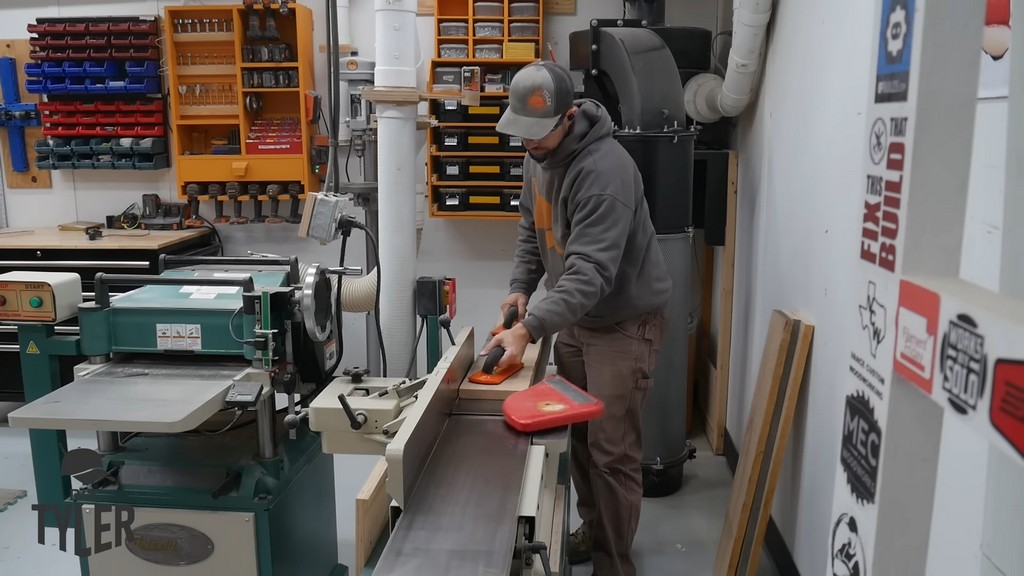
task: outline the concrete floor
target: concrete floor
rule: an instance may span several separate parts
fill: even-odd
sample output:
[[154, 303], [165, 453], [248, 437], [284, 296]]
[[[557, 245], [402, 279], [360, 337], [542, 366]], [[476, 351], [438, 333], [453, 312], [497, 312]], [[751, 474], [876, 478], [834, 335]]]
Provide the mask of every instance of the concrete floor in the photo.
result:
[[[697, 437], [692, 439], [697, 448], [697, 458], [686, 465], [683, 489], [667, 498], [644, 500], [639, 530], [634, 548], [640, 575], [705, 576], [711, 574], [725, 512], [727, 508], [732, 478], [724, 457], [713, 455], [705, 438]], [[0, 488], [28, 490], [29, 496], [0, 513], [0, 574], [31, 574], [35, 576], [73, 576], [79, 574], [78, 559], [70, 552], [61, 552], [57, 546], [57, 531], [47, 528], [45, 547], [37, 544], [36, 513], [30, 508], [35, 499], [27, 431], [8, 428], [0, 423]], [[338, 456], [335, 462], [338, 510], [339, 559], [344, 564], [352, 566], [354, 543], [354, 497], [375, 463], [375, 457]], [[88, 433], [71, 433], [68, 448], [95, 447], [95, 436]], [[763, 553], [758, 576], [778, 576], [776, 571]], [[587, 564], [574, 567], [571, 576], [591, 576], [591, 566]], [[0, 404], [0, 422], [13, 406]], [[574, 513], [572, 529], [580, 522]]]

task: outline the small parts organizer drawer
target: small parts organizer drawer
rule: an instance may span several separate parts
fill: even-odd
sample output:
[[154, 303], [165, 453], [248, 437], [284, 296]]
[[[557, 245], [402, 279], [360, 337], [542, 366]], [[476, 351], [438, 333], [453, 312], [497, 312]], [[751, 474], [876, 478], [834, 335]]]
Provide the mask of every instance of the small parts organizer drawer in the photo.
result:
[[440, 136], [436, 146], [439, 152], [525, 152], [522, 139], [499, 133], [491, 129], [467, 129], [441, 128]]
[[454, 188], [438, 188], [435, 200], [439, 210], [452, 212], [469, 211], [518, 212], [521, 192], [519, 189], [486, 189]]
[[434, 105], [434, 113], [439, 122], [452, 123], [466, 122], [471, 123], [497, 123], [508, 106], [508, 100], [487, 99], [478, 106], [464, 106], [459, 99], [445, 99], [437, 101]]
[[41, 169], [103, 169], [154, 170], [168, 168], [168, 160], [166, 140], [162, 138], [77, 138], [73, 139], [53, 138], [35, 142], [36, 166]]
[[41, 102], [37, 105], [44, 125], [43, 134], [47, 136], [68, 138], [81, 137], [117, 137], [162, 138], [166, 135], [164, 105], [160, 99], [138, 101], [130, 100], [69, 101], [71, 100]]
[[481, 158], [441, 158], [436, 173], [440, 181], [480, 181], [489, 182], [498, 181], [519, 182], [523, 181], [523, 159]]

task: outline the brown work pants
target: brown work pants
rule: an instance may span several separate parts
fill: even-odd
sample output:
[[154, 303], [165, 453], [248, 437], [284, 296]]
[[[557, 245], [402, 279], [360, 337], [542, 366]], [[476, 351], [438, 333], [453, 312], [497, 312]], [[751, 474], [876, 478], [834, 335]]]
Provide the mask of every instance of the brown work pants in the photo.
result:
[[570, 327], [560, 333], [554, 346], [554, 357], [560, 375], [602, 401], [605, 408], [604, 415], [590, 422], [571, 426], [571, 474], [578, 496], [578, 512], [590, 535], [594, 573], [598, 576], [635, 576], [637, 571], [630, 553], [639, 521], [643, 490], [641, 470], [642, 452], [642, 410], [650, 387], [656, 359], [666, 332], [667, 320], [663, 310], [601, 328]]

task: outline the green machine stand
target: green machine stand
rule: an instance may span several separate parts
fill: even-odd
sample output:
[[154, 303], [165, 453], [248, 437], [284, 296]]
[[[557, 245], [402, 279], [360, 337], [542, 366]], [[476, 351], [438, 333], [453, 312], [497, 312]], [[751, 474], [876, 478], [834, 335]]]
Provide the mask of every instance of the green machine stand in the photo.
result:
[[[321, 291], [331, 285], [319, 267], [303, 283], [294, 260], [204, 259], [219, 266], [219, 273], [172, 270], [156, 277], [97, 277], [97, 302], [80, 305], [81, 336], [57, 336], [51, 323], [19, 323], [18, 330], [27, 404], [9, 415], [11, 427], [29, 428], [38, 503], [50, 506], [45, 525], [58, 526], [57, 511], [78, 511], [75, 532], [82, 576], [133, 574], [172, 576], [188, 565], [190, 574], [280, 576], [348, 576], [348, 569], [339, 563], [333, 456], [323, 453], [320, 436], [309, 429], [304, 410], [335, 369], [341, 355], [335, 344], [341, 323], [304, 303], [304, 298], [330, 304]], [[65, 430], [96, 430], [100, 465], [91, 471], [63, 469], [69, 449]], [[130, 510], [131, 537], [119, 546], [96, 547], [94, 525], [113, 523], [112, 510]], [[188, 322], [202, 338], [200, 346], [171, 353], [160, 343], [162, 325]], [[182, 401], [201, 408], [182, 430], [160, 430], [162, 404]], [[77, 368], [75, 382], [61, 387], [58, 357], [86, 355], [91, 361]], [[116, 281], [144, 286], [112, 300], [104, 287]], [[298, 404], [277, 409], [274, 394], [282, 390], [300, 398]], [[153, 415], [140, 412], [116, 420], [119, 401], [127, 411], [154, 405]], [[306, 339], [302, 316], [315, 317], [317, 339]], [[192, 389], [214, 390], [209, 399], [179, 398]], [[254, 381], [261, 385], [248, 402], [243, 399]], [[102, 396], [105, 390], [123, 390], [123, 395]], [[101, 541], [108, 546], [115, 537], [109, 531]], [[196, 290], [206, 289], [211, 296], [192, 297]], [[72, 491], [71, 475], [84, 483]]]

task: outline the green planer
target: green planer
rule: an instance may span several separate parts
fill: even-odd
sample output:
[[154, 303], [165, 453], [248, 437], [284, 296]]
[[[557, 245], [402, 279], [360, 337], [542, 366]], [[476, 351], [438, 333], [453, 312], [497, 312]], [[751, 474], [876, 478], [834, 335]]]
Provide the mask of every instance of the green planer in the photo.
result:
[[[11, 427], [29, 428], [38, 503], [56, 508], [45, 524], [57, 527], [60, 506], [77, 509], [76, 522], [83, 523], [80, 565], [83, 576], [132, 574], [175, 575], [344, 576], [348, 570], [338, 563], [333, 462], [308, 424], [308, 403], [329, 383], [342, 355], [339, 291], [328, 269], [319, 265], [300, 266], [294, 258], [202, 258], [165, 256], [157, 276], [97, 274], [94, 301], [84, 303], [77, 274], [12, 272], [0, 276], [0, 320], [18, 325], [27, 404], [8, 415]], [[100, 466], [86, 475], [68, 469], [66, 430], [96, 431]], [[112, 510], [131, 510], [131, 538], [112, 548], [92, 523], [113, 524]], [[89, 361], [76, 367], [74, 382], [60, 386], [57, 355], [85, 355]], [[55, 335], [54, 325], [77, 313], [80, 331], [78, 336]], [[72, 490], [71, 475], [83, 482]]]

